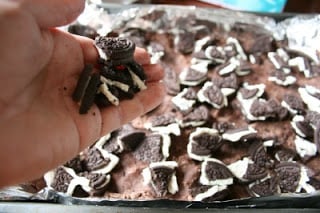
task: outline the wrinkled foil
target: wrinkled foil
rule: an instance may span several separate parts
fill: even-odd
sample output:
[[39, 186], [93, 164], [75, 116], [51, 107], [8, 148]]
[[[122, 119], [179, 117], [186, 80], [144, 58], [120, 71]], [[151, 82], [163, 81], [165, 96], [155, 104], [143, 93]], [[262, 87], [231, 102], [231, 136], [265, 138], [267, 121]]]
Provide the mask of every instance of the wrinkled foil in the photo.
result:
[[[75, 23], [91, 26], [101, 35], [105, 35], [113, 29], [121, 27], [126, 23], [134, 19], [138, 22], [141, 17], [155, 10], [165, 10], [167, 15], [164, 17], [168, 20], [172, 20], [176, 17], [181, 17], [194, 15], [199, 19], [211, 21], [217, 23], [227, 31], [236, 23], [248, 24], [257, 27], [256, 30], [273, 35], [276, 40], [282, 40], [287, 39], [289, 49], [301, 51], [311, 58], [315, 63], [319, 64], [320, 58], [320, 15], [302, 15], [246, 13], [221, 9], [217, 9], [197, 8], [193, 6], [149, 5], [126, 5], [118, 6], [105, 4], [87, 3], [86, 9], [79, 17]], [[256, 198], [245, 198], [236, 200], [222, 201], [217, 201], [210, 203], [206, 203], [191, 201], [179, 201], [162, 199], [158, 200], [135, 201], [131, 200], [108, 200], [104, 198], [76, 198], [45, 188], [37, 193], [32, 193], [28, 192], [22, 187], [17, 186], [15, 187], [10, 187], [0, 190], [0, 201], [19, 201], [49, 203], [56, 203], [70, 205], [89, 205], [125, 207], [175, 208], [191, 208], [196, 209], [219, 208], [231, 208], [235, 209], [250, 208], [259, 208], [263, 209], [280, 208], [320, 208], [320, 191], [315, 193], [283, 194], [272, 196]], [[158, 31], [167, 30], [156, 23], [144, 23], [138, 27], [144, 27], [149, 30]], [[157, 20], [160, 22], [165, 20]]]

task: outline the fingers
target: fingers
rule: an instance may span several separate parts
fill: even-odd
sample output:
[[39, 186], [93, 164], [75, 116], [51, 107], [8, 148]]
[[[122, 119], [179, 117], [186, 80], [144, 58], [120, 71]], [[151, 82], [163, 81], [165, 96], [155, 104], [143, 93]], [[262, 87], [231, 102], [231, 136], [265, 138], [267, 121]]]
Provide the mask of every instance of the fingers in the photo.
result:
[[119, 106], [112, 106], [101, 110], [102, 123], [101, 134], [102, 136], [118, 128], [139, 116], [140, 116], [150, 111], [159, 105], [162, 101], [165, 94], [165, 90], [163, 84], [159, 82], [148, 83], [146, 90], [141, 91], [135, 95], [133, 99], [129, 100], [125, 100], [120, 102]]
[[75, 35], [73, 35], [77, 41], [78, 41], [81, 46], [84, 58], [84, 61], [87, 63], [96, 64], [99, 56], [98, 52], [95, 46], [94, 45], [94, 41], [91, 39], [86, 37]]
[[20, 0], [22, 8], [30, 12], [34, 17], [41, 28], [45, 28], [54, 27], [65, 25], [75, 20], [80, 14], [83, 10], [85, 6], [85, 0]]
[[150, 57], [148, 53], [147, 53], [145, 49], [137, 47], [136, 47], [134, 55], [134, 57], [137, 62], [138, 63], [142, 65], [149, 64], [150, 64]]
[[146, 64], [148, 65], [144, 65], [143, 67], [147, 76], [147, 82], [149, 82], [160, 81], [164, 76], [164, 72], [162, 66], [158, 64]]

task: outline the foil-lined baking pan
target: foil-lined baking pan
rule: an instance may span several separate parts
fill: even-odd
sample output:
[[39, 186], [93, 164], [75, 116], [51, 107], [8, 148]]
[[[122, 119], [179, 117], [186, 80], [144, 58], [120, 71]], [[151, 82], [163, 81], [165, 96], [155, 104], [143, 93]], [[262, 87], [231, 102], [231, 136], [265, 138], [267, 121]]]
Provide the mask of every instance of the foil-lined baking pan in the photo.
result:
[[[165, 10], [169, 16], [168, 19], [189, 14], [195, 14], [198, 19], [209, 20], [221, 25], [227, 30], [233, 23], [240, 23], [252, 25], [258, 27], [255, 29], [271, 34], [277, 39], [288, 38], [290, 48], [302, 50], [313, 59], [315, 63], [319, 64], [320, 58], [320, 15], [314, 14], [310, 15], [288, 14], [266, 14], [238, 12], [221, 9], [217, 9], [197, 8], [193, 6], [146, 5], [133, 5], [119, 6], [103, 4], [88, 4], [86, 10], [79, 18], [77, 22], [93, 27], [101, 34], [106, 34], [110, 30], [119, 27], [130, 19], [134, 19], [155, 9]], [[34, 203], [42, 205], [57, 204], [71, 205], [102, 206], [114, 207], [121, 212], [121, 208], [151, 208], [155, 210], [164, 209], [192, 209], [196, 210], [213, 209], [249, 209], [302, 208], [320, 208], [320, 192], [310, 194], [306, 193], [298, 194], [284, 194], [273, 196], [254, 198], [246, 198], [234, 200], [222, 201], [217, 201], [210, 203], [206, 203], [191, 201], [184, 201], [164, 200], [164, 199], [140, 201], [128, 200], [107, 200], [103, 198], [77, 198], [64, 195], [47, 188], [35, 193], [28, 192], [24, 187], [10, 187], [0, 190], [0, 211], [5, 203], [12, 205], [14, 209], [14, 202], [25, 203]], [[166, 30], [156, 25], [146, 26], [150, 30]]]

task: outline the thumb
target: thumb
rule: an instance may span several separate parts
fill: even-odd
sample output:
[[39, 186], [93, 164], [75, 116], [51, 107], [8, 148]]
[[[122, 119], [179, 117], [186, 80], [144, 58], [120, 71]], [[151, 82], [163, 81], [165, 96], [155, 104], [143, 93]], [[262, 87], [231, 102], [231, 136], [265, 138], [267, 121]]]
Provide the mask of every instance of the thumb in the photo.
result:
[[67, 24], [75, 20], [80, 14], [83, 10], [85, 6], [85, 0], [17, 0], [21, 3], [22, 8], [30, 12], [34, 17], [41, 28], [46, 28], [62, 26]]

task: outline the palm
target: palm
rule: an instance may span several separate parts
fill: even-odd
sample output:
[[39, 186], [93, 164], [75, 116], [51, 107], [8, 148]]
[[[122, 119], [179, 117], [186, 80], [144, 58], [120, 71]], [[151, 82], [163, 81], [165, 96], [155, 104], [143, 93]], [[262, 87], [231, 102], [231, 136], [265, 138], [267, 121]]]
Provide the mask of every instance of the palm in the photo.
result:
[[[86, 115], [79, 115], [78, 110], [78, 104], [72, 101], [71, 96], [79, 75], [85, 63], [90, 62], [96, 62], [97, 54], [90, 40], [73, 36], [54, 29], [40, 31], [33, 19], [28, 20], [19, 18], [26, 26], [26, 34], [16, 39], [16, 49], [11, 48], [15, 45], [9, 42], [3, 45], [5, 51], [0, 51], [0, 57], [3, 52], [8, 58], [1, 57], [0, 62], [8, 68], [0, 72], [0, 112], [1, 116], [0, 123], [1, 146], [0, 161], [8, 164], [0, 164], [0, 186], [34, 178], [41, 175], [49, 169], [63, 163], [94, 142], [98, 137], [111, 131], [139, 115], [150, 110], [159, 104], [163, 96], [164, 91], [162, 86], [158, 81], [161, 76], [161, 68], [151, 65], [145, 65], [146, 71], [149, 78], [148, 89], [137, 94], [134, 99], [121, 102], [119, 107], [110, 107], [100, 110], [94, 105]], [[148, 62], [146, 53], [138, 50], [136, 56], [137, 61], [143, 64]], [[15, 50], [18, 54], [16, 58], [7, 56], [8, 51], [14, 54]], [[15, 32], [9, 33], [8, 37], [18, 34]], [[23, 44], [27, 41], [31, 43], [31, 47]], [[154, 96], [154, 92], [158, 92], [159, 96]]]

